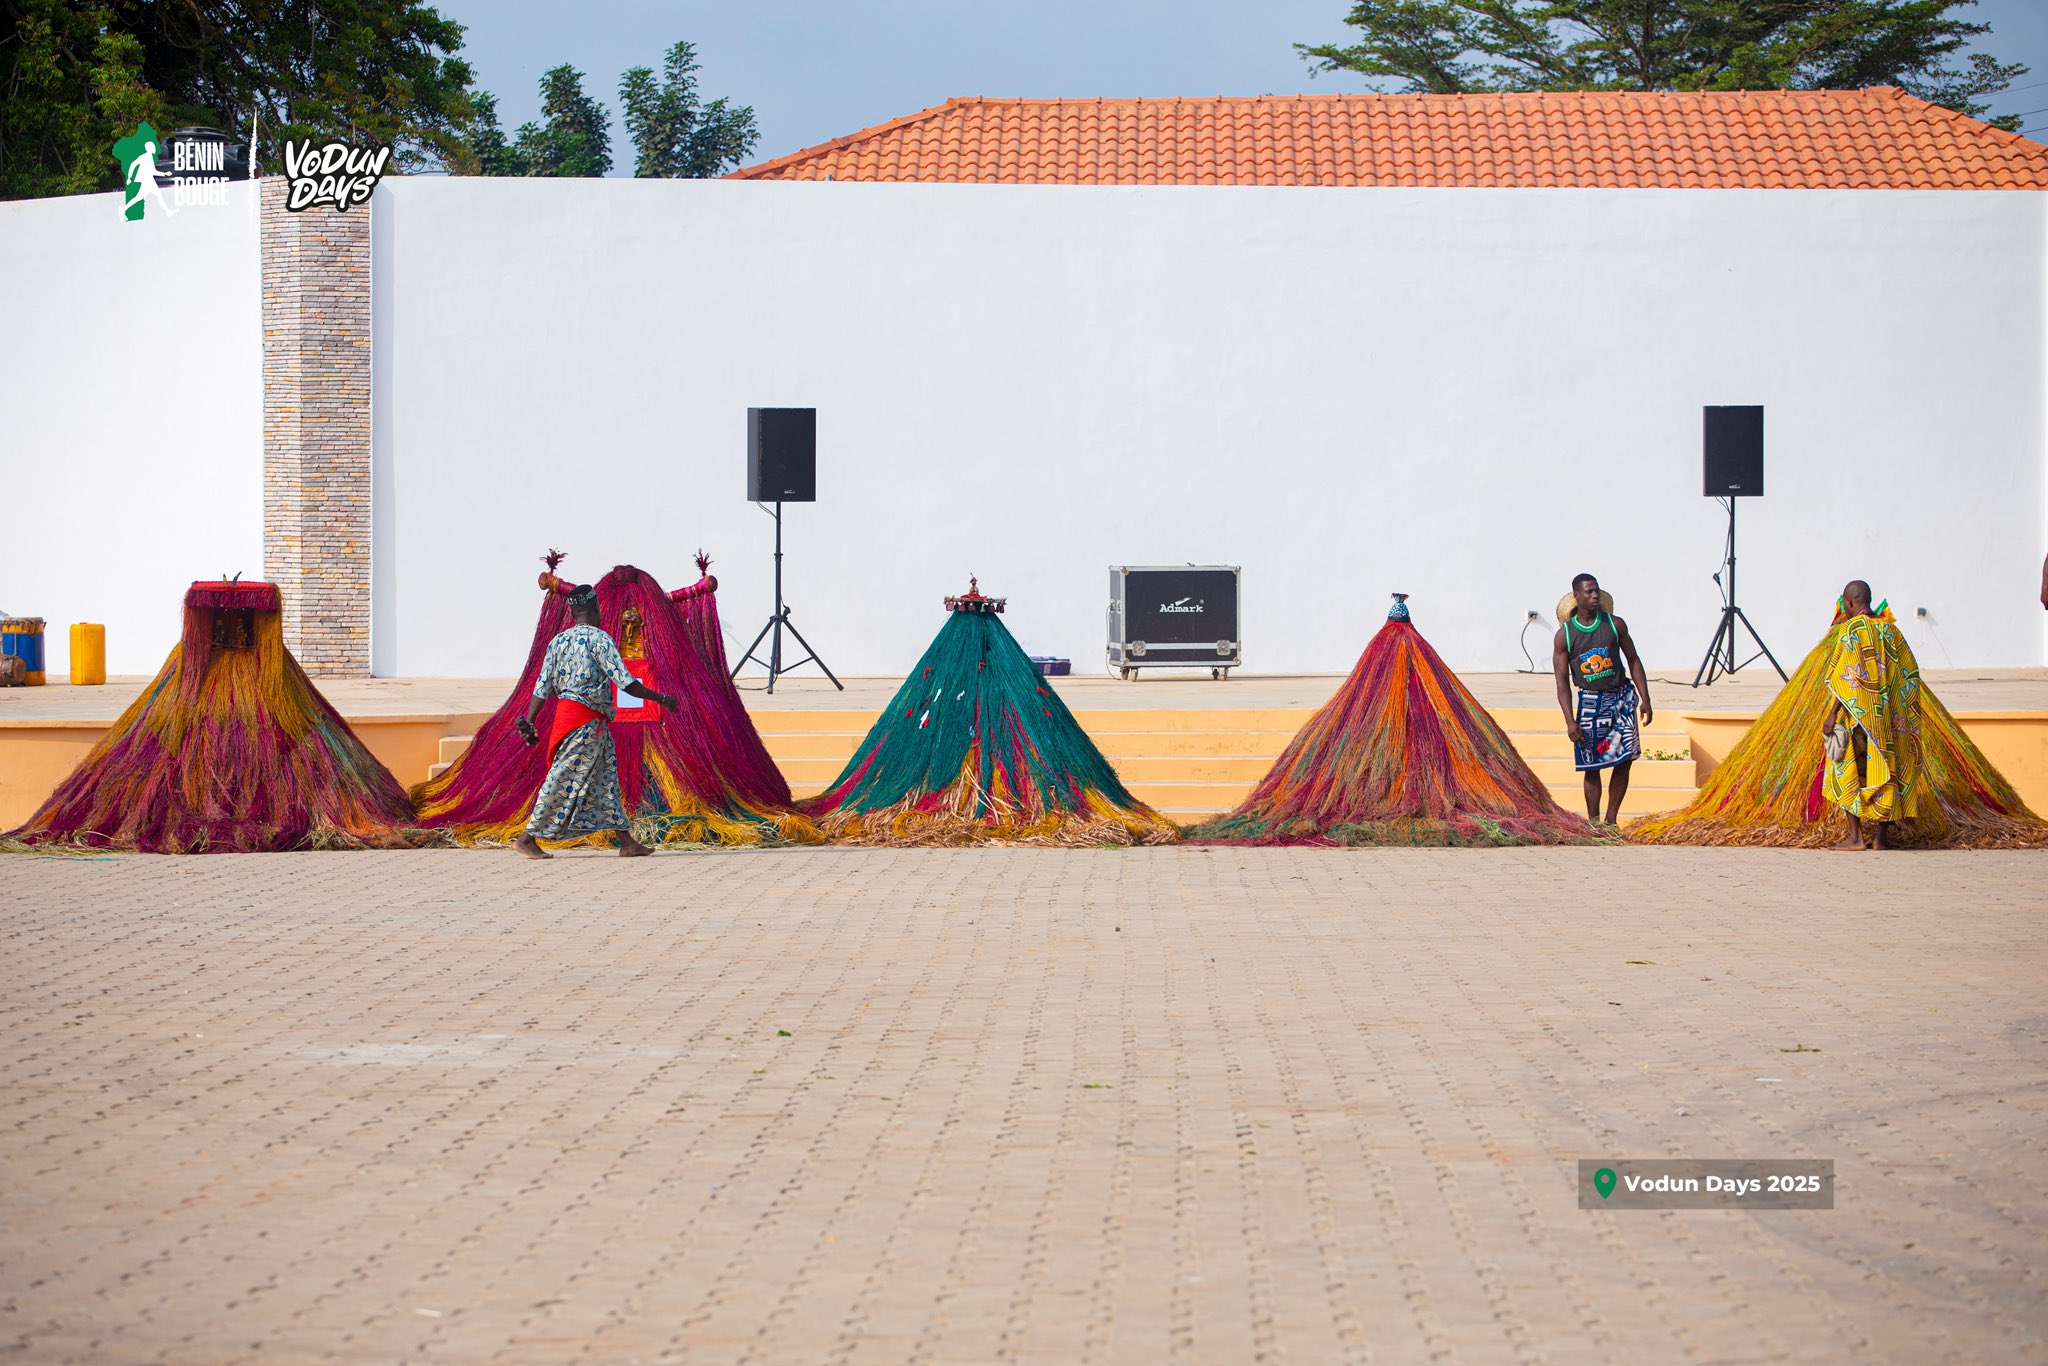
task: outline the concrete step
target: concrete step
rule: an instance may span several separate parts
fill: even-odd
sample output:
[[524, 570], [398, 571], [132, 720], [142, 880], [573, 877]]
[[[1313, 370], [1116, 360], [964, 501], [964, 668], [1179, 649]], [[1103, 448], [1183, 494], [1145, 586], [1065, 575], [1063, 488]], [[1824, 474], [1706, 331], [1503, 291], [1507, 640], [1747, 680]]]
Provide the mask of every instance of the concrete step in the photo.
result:
[[858, 738], [869, 730], [880, 714], [874, 710], [759, 710], [748, 713], [757, 730], [765, 739], [775, 735], [808, 733], [849, 734]]
[[1210, 708], [1206, 709], [1091, 709], [1074, 711], [1074, 717], [1091, 736], [1104, 737], [1119, 733], [1198, 732], [1239, 734], [1271, 733], [1282, 737], [1282, 744], [1315, 714], [1311, 709]]
[[1214, 814], [1230, 810], [1240, 803], [1251, 789], [1253, 783], [1217, 783], [1148, 781], [1125, 783], [1132, 796], [1162, 812]]
[[[1644, 759], [1631, 764], [1630, 787], [1655, 788], [1685, 792], [1687, 801], [1696, 789], [1695, 768], [1692, 760], [1662, 761]], [[1583, 775], [1576, 770], [1570, 757], [1525, 757], [1531, 769], [1548, 787], [1577, 789], [1583, 782]]]
[[427, 779], [430, 781], [439, 777], [452, 766], [452, 761], [438, 762], [430, 765], [427, 771]]
[[1282, 753], [1294, 732], [1174, 731], [1090, 731], [1090, 736], [1106, 756], [1119, 763], [1124, 759], [1144, 757], [1232, 758], [1263, 759], [1268, 765]]
[[786, 759], [776, 758], [777, 766], [794, 790], [800, 787], [813, 792], [821, 790], [839, 775], [845, 766], [846, 758], [817, 757], [813, 758]]
[[856, 751], [865, 732], [847, 733], [799, 732], [775, 732], [762, 735], [767, 752], [779, 763], [808, 758], [835, 758], [842, 762]]
[[[465, 752], [474, 738], [472, 735], [445, 736], [439, 740], [437, 758], [442, 769], [451, 764]], [[430, 777], [437, 775], [430, 769]]]
[[1260, 757], [1213, 757], [1153, 756], [1149, 757], [1118, 757], [1113, 759], [1113, 767], [1126, 784], [1149, 782], [1177, 782], [1242, 784], [1248, 789], [1270, 770], [1273, 759]]
[[[1538, 758], [1572, 758], [1573, 744], [1560, 726], [1551, 732], [1509, 732], [1509, 739], [1524, 758], [1532, 762]], [[1690, 740], [1683, 730], [1674, 733], [1648, 732], [1640, 736], [1643, 753], [1684, 754], [1690, 762]]]
[[[1622, 816], [1645, 815], [1677, 809], [1693, 799], [1694, 788], [1647, 788], [1639, 786], [1632, 781], [1630, 789], [1625, 795], [1622, 807]], [[1566, 811], [1580, 813], [1584, 811], [1583, 790], [1581, 784], [1573, 783], [1568, 787], [1552, 786], [1548, 789], [1552, 798]]]

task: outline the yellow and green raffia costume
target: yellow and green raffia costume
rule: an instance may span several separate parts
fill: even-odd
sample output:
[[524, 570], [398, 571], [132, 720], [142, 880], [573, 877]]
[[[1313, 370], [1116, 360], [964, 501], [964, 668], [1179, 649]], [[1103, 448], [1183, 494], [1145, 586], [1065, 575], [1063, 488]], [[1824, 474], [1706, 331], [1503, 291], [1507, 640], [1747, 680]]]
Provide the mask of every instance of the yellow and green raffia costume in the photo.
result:
[[1880, 615], [1851, 615], [1834, 628], [1825, 673], [1827, 689], [1865, 739], [1864, 771], [1859, 783], [1855, 745], [1845, 746], [1839, 759], [1827, 759], [1823, 787], [1826, 799], [1849, 814], [1867, 821], [1888, 822], [1917, 816], [1921, 773], [1921, 686], [1917, 662], [1887, 609], [1879, 608]]
[[[1827, 848], [1847, 833], [1847, 807], [1834, 792], [1821, 727], [1837, 703], [1838, 654], [1853, 641], [1859, 690], [1869, 674], [1860, 656], [1865, 639], [1874, 642], [1883, 661], [1884, 641], [1867, 627], [1842, 631], [1853, 624], [1839, 611], [1825, 635], [1815, 644], [1774, 700], [1706, 779], [1692, 802], [1680, 809], [1635, 821], [1624, 832], [1630, 843]], [[1890, 783], [1893, 814], [1886, 818], [1872, 807], [1861, 814], [1867, 819], [1899, 821], [1891, 838], [1903, 846], [1929, 848], [2008, 848], [2048, 846], [2048, 829], [1967, 735], [1933, 690], [1920, 684], [1917, 668], [1888, 610], [1880, 609], [1875, 619], [1896, 641], [1896, 666], [1875, 680], [1888, 680], [1890, 741], [1869, 743], [1865, 787]], [[1913, 725], [1911, 747], [1899, 744], [1900, 721]], [[1899, 696], [1909, 679], [1915, 705], [1907, 710]], [[1866, 717], [1876, 714], [1873, 697], [1856, 700]], [[1852, 756], [1847, 762], [1848, 787], [1858, 798]], [[1902, 792], [1911, 792], [1909, 812], [1896, 805]]]

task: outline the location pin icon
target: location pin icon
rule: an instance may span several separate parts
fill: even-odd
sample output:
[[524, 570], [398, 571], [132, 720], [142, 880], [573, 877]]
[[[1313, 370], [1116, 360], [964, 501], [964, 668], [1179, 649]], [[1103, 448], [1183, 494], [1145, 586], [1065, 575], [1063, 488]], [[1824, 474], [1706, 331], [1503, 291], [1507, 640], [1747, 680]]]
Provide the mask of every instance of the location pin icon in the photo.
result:
[[1600, 1197], [1604, 1200], [1610, 1197], [1618, 1181], [1616, 1173], [1610, 1168], [1603, 1167], [1594, 1174], [1593, 1181]]

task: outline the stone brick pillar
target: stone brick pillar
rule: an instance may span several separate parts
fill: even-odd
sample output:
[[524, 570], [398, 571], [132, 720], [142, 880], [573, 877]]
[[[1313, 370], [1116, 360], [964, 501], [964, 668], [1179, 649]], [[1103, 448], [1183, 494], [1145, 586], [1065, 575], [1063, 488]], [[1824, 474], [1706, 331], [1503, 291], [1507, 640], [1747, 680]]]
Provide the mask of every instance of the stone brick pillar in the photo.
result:
[[284, 206], [287, 178], [273, 175], [260, 182], [264, 413], [264, 575], [283, 591], [285, 641], [310, 675], [367, 677], [370, 671], [371, 471], [371, 242], [369, 205], [289, 213]]

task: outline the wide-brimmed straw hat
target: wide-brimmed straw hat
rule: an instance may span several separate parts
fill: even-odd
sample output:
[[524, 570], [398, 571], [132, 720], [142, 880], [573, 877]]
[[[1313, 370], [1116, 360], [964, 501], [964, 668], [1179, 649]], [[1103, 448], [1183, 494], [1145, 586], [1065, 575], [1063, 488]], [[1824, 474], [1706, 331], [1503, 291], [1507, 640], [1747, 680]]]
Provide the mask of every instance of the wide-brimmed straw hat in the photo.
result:
[[[1575, 609], [1575, 592], [1569, 591], [1558, 600], [1555, 612], [1557, 622], [1562, 625]], [[1599, 593], [1599, 610], [1611, 615], [1614, 609], [1614, 599], [1610, 593], [1603, 589]]]

